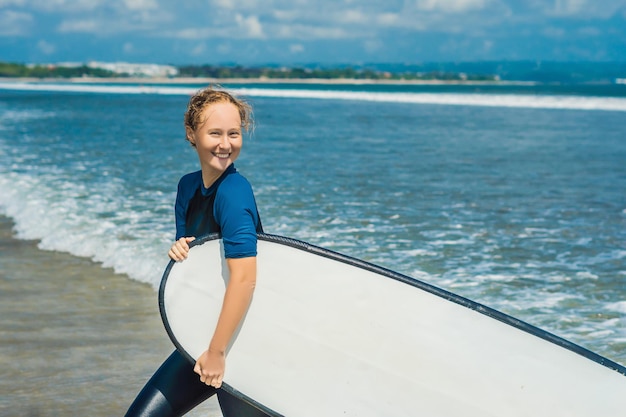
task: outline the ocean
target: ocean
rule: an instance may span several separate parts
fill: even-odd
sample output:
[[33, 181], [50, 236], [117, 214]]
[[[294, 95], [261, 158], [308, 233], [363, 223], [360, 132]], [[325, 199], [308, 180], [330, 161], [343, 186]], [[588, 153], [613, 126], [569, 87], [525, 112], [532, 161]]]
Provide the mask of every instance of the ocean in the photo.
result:
[[[458, 85], [234, 84], [225, 86], [254, 105], [256, 127], [244, 140], [244, 149], [235, 166], [252, 183], [266, 232], [296, 238], [383, 266], [480, 302], [570, 340], [622, 364], [626, 364], [626, 98], [626, 85]], [[0, 86], [0, 214], [13, 220], [17, 239], [37, 241], [40, 250], [62, 252], [94, 261], [156, 289], [168, 260], [166, 254], [175, 234], [173, 210], [177, 181], [185, 173], [199, 169], [195, 152], [185, 141], [182, 119], [188, 97], [199, 85], [147, 85], [2, 82]]]

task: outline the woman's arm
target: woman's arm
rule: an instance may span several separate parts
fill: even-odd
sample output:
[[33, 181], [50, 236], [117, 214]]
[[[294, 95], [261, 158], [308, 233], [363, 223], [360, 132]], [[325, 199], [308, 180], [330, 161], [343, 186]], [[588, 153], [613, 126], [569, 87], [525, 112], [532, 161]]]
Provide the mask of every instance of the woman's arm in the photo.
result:
[[217, 388], [221, 386], [225, 370], [225, 360], [226, 350], [231, 339], [250, 305], [256, 282], [256, 257], [248, 257], [244, 258], [227, 258], [227, 264], [230, 274], [230, 278], [226, 290], [221, 311], [213, 337], [207, 350], [199, 357], [194, 368], [195, 372], [200, 375], [200, 380], [206, 384]]

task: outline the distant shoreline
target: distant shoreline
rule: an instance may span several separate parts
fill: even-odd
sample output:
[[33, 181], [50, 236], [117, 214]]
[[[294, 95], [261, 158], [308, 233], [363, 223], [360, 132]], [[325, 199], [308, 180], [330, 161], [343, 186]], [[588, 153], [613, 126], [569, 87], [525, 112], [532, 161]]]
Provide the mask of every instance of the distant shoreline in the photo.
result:
[[130, 84], [197, 84], [201, 85], [220, 84], [305, 84], [332, 85], [535, 85], [539, 83], [528, 81], [478, 81], [470, 80], [466, 81], [460, 80], [390, 80], [339, 78], [333, 79], [311, 78], [228, 78], [180, 77], [171, 78], [163, 77], [91, 77], [57, 78], [11, 77], [0, 77], [0, 82], [56, 83], [62, 82], [80, 84], [102, 84], [107, 83]]

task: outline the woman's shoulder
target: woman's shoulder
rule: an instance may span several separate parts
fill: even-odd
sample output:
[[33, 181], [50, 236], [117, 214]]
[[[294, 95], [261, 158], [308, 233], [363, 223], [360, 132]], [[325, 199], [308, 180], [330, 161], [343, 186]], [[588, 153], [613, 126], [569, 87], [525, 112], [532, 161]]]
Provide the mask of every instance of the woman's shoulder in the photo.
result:
[[218, 190], [218, 192], [223, 192], [225, 191], [230, 192], [239, 190], [240, 191], [252, 191], [251, 185], [247, 179], [236, 170], [225, 177]]
[[179, 181], [179, 187], [188, 188], [193, 188], [200, 184], [202, 179], [202, 175], [201, 170], [189, 173], [182, 176]]
[[192, 198], [200, 186], [202, 180], [201, 171], [197, 171], [185, 175], [181, 177], [178, 184], [177, 201], [187, 201]]
[[252, 187], [248, 180], [242, 175], [237, 172], [235, 172], [228, 175], [218, 187], [216, 195], [216, 203], [220, 206], [224, 205], [232, 208], [235, 207], [251, 207], [255, 205], [255, 199]]

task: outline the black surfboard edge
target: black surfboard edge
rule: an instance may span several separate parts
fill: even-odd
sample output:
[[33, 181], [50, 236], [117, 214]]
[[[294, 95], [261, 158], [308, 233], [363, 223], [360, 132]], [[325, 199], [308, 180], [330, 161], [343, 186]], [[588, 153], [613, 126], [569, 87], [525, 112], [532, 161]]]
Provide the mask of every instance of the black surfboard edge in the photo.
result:
[[[258, 233], [258, 240], [266, 241], [285, 245], [373, 272], [420, 289], [480, 313], [538, 337], [582, 356], [619, 373], [626, 376], [626, 367], [588, 349], [561, 337], [502, 312], [487, 306], [420, 280], [399, 273], [387, 268], [296, 239], [272, 234]], [[161, 316], [168, 335], [176, 347], [192, 364], [196, 362], [178, 342], [171, 329], [167, 320], [164, 303], [164, 291], [169, 273], [175, 262], [171, 260], [166, 268], [161, 281], [158, 298]], [[281, 415], [239, 392], [226, 384], [223, 384], [223, 389], [271, 415], [277, 417], [281, 417]], [[196, 239], [190, 243], [190, 248], [222, 237], [217, 232]]]

